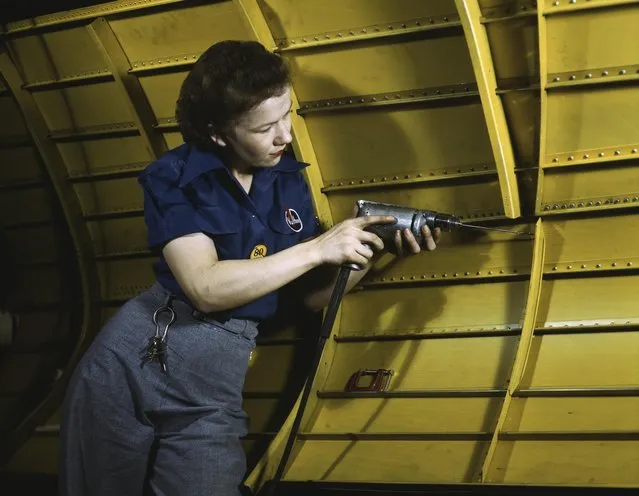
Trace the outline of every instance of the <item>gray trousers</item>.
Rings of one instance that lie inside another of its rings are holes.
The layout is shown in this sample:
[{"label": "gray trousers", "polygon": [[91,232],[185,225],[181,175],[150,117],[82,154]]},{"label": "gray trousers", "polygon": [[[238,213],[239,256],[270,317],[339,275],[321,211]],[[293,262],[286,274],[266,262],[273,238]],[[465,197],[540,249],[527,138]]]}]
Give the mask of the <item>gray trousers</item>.
[{"label": "gray trousers", "polygon": [[[168,292],[157,283],[153,287],[123,305],[96,338],[74,372],[63,406],[61,427],[59,480],[61,496],[134,496],[141,495],[176,496],[237,496],[246,470],[246,461],[240,440],[247,432],[247,416],[242,407],[242,393],[250,353],[255,345],[257,322],[233,319],[220,323],[194,311],[185,303],[174,300],[172,304],[177,318],[167,332],[167,375],[162,372],[157,361],[142,364],[149,338],[156,333],[152,314],[168,300]],[[168,321],[168,313],[160,316],[161,323]]]}]

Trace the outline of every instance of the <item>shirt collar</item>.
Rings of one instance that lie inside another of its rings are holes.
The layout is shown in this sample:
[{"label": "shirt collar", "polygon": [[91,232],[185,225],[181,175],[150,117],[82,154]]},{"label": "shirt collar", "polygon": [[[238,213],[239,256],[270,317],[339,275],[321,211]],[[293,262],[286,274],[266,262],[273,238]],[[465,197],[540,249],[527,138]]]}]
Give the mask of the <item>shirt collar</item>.
[{"label": "shirt collar", "polygon": [[[184,151],[186,156],[184,157],[185,165],[183,173],[179,183],[181,188],[187,185],[196,178],[211,171],[226,168],[222,160],[214,153],[210,151],[203,151],[194,146],[188,146]],[[258,177],[263,178],[264,183],[259,186],[266,186],[270,185],[274,176],[273,172],[292,172],[299,171],[308,166],[309,164],[304,162],[300,162],[290,155],[284,154],[276,166],[262,169],[267,174],[256,174],[254,179]],[[261,184],[263,182],[258,180]]]}]

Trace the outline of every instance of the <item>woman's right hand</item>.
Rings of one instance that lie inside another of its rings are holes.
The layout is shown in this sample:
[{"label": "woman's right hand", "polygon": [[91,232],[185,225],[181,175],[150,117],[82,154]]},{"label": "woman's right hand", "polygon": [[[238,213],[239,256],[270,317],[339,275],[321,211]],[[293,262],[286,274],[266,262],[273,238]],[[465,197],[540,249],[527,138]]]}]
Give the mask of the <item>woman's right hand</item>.
[{"label": "woman's right hand", "polygon": [[374,251],[381,251],[384,247],[384,242],[378,235],[364,230],[368,225],[391,223],[397,220],[392,216],[363,216],[352,219],[348,219],[334,226],[326,232],[311,241],[315,246],[318,258],[322,264],[340,265],[350,263],[354,263],[362,266],[366,265],[373,256]]}]

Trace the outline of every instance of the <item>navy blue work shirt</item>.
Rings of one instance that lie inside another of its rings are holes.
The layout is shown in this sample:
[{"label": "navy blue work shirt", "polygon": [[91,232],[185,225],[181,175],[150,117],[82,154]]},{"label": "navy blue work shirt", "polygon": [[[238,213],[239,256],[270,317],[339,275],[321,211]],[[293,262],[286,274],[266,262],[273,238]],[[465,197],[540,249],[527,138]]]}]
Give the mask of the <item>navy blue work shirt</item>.
[{"label": "navy blue work shirt", "polygon": [[[214,241],[219,260],[248,259],[271,255],[295,245],[306,239],[319,233],[319,223],[314,211],[309,189],[301,170],[308,165],[285,154],[275,167],[256,168],[249,194],[244,190],[218,156],[211,152],[201,150],[190,144],[183,144],[165,154],[142,172],[138,180],[144,191],[144,216],[147,227],[149,248],[160,255],[160,260],[153,265],[158,282],[182,300],[191,303],[178,284],[162,254],[162,248],[173,239],[193,233],[204,233]],[[262,321],[275,316],[281,307],[286,307],[282,290],[278,290],[237,308],[213,314],[217,319],[241,318]]]}]

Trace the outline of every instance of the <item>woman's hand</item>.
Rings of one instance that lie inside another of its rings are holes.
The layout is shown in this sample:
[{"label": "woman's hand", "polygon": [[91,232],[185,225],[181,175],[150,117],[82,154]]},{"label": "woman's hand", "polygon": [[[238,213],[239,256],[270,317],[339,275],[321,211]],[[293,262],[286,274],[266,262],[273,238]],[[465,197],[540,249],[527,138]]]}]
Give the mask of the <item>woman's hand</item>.
[{"label": "woman's hand", "polygon": [[441,229],[438,227],[431,231],[427,225],[422,226],[423,244],[425,246],[420,246],[410,229],[407,228],[402,231],[398,230],[396,231],[394,239],[396,253],[401,257],[407,254],[416,254],[420,253],[423,247],[431,251],[435,250],[437,244],[441,238]]},{"label": "woman's hand", "polygon": [[390,223],[397,221],[393,216],[365,216],[352,219],[348,219],[336,225],[326,232],[311,241],[314,245],[320,263],[338,265],[349,263],[354,263],[362,266],[366,265],[373,256],[374,252],[383,250],[384,242],[378,235],[364,230],[368,225]]}]

